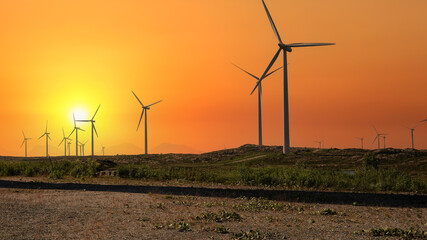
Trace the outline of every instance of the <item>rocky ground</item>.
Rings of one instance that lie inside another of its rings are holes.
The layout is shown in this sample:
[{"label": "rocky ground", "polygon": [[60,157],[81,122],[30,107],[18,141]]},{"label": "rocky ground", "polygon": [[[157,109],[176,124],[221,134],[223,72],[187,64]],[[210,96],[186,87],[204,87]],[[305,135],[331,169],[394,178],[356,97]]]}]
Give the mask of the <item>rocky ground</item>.
[{"label": "rocky ground", "polygon": [[[399,236],[373,236],[381,234],[381,228],[398,228],[407,232],[412,228],[427,231],[427,218],[426,197],[422,195],[421,202],[404,204],[399,207],[372,202],[368,204],[362,202],[344,203],[311,202],[303,199],[290,202],[247,197],[229,196],[216,197],[199,194],[195,191],[181,192],[176,189],[184,189],[202,188],[206,190],[224,188],[224,186],[192,185],[176,182],[171,183],[141,182],[126,180],[113,180],[97,178],[94,182],[76,183],[70,187],[66,185],[55,185],[58,181],[40,178],[29,178],[10,177],[0,179],[0,239],[375,239],[402,239],[404,233],[395,230],[391,233]],[[112,186],[146,186],[146,189],[157,189],[152,192],[144,191],[132,191],[128,188],[101,187],[105,185]],[[175,191],[161,191],[166,186],[175,186]],[[418,233],[412,236],[422,238],[426,236]],[[90,185],[99,185],[96,189]],[[371,232],[374,227],[378,232]],[[65,183],[70,180],[60,180]]]}]

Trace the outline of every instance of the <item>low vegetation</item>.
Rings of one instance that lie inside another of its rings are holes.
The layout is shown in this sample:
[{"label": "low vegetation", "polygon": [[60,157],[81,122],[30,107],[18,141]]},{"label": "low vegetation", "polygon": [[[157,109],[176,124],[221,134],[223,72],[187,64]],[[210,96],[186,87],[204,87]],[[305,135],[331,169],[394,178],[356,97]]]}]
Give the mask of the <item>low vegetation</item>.
[{"label": "low vegetation", "polygon": [[192,182],[257,186],[279,187],[289,189],[298,189],[373,192],[400,192],[427,193],[426,163],[427,157],[426,152],[393,149],[377,150],[379,151],[326,149],[319,150],[307,149],[296,149],[291,154],[284,156],[275,147],[244,145],[243,147],[198,155],[190,155],[168,154],[164,155],[110,156],[105,158],[89,157],[71,160],[58,157],[51,161],[38,159],[28,161],[20,159],[0,161],[0,176],[47,176],[54,179],[59,179],[65,177],[83,178],[101,176],[105,171],[114,172],[112,176],[127,179],[166,181],[171,180],[179,180]]},{"label": "low vegetation", "polygon": [[373,236],[384,236],[399,237],[402,239],[426,239],[427,237],[427,232],[425,231],[414,229],[412,228],[408,230],[404,230],[399,228],[373,228],[369,231],[371,232]]}]

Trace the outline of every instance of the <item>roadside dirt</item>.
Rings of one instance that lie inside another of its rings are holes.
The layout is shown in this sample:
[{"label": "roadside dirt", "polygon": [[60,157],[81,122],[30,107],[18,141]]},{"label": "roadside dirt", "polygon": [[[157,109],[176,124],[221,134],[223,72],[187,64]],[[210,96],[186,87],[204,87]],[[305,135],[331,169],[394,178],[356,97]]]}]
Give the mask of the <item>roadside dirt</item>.
[{"label": "roadside dirt", "polygon": [[[359,203],[349,204],[264,200],[259,198],[202,196],[202,194],[185,194],[190,192],[146,192],[128,191],[134,182],[126,182],[114,183],[110,180],[98,179],[85,185],[75,185],[80,187],[67,188],[60,185],[56,188],[49,189],[45,186],[58,186],[43,179],[33,179],[38,181],[30,184],[31,178],[1,178],[5,183],[0,188],[0,239],[177,239],[232,239],[236,233],[256,234],[267,239],[374,239],[373,235],[368,231],[372,228],[394,227],[406,230],[412,228],[427,231],[427,210],[424,205],[402,207],[376,206],[372,204],[368,206],[358,206]],[[150,189],[156,189],[174,186],[150,182],[138,183]],[[121,191],[114,188],[102,187],[104,184],[123,186]],[[185,189],[191,187],[184,184],[176,183],[176,189]],[[333,210],[331,215],[319,214],[326,209]],[[20,182],[13,188],[7,181]],[[98,184],[98,188],[89,188],[94,184]],[[375,237],[375,239],[382,239],[387,237]],[[221,186],[211,186],[215,188],[221,188]],[[40,180],[48,184],[43,185]]]}]

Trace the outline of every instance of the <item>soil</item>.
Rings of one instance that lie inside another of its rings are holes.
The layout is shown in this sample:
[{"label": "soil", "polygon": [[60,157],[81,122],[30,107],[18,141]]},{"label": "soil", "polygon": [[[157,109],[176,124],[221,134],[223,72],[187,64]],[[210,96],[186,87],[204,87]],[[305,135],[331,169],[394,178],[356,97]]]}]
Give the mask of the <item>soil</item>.
[{"label": "soil", "polygon": [[[300,198],[292,198],[276,197],[292,193],[290,191],[275,189],[268,189],[175,182],[146,182],[108,178],[98,178],[79,181],[70,179],[56,180],[41,178],[3,177],[0,181],[0,239],[233,239],[237,233],[245,233],[260,237],[255,239],[397,239],[400,237],[374,237],[369,229],[389,227],[393,228],[427,230],[426,195],[394,194],[378,194],[364,195],[359,193],[333,193],[336,198],[327,198],[331,193],[315,193],[319,201],[311,198],[309,193]],[[219,219],[207,219],[202,216],[220,215],[223,210],[233,216],[241,216]],[[251,192],[266,193],[265,198],[274,200],[265,200],[251,196]],[[353,194],[361,202],[351,202],[351,199],[339,201],[340,197],[351,198]],[[319,214],[326,209],[330,209],[330,215]],[[388,203],[381,200],[389,198]]]}]

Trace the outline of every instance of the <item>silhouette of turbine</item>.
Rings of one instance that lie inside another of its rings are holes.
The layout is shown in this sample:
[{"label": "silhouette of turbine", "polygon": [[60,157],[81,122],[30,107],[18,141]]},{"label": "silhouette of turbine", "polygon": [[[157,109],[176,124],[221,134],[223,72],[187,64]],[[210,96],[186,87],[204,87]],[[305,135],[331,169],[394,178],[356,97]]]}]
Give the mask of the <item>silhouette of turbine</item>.
[{"label": "silhouette of turbine", "polygon": [[46,128],[44,134],[37,139],[39,139],[43,137],[44,136],[46,136],[46,157],[49,157],[48,150],[48,140],[51,140],[52,141],[49,135],[50,133],[47,132],[48,124],[48,120],[46,123]]},{"label": "silhouette of turbine", "polygon": [[[372,143],[373,144],[377,139],[378,141],[378,149],[380,149],[380,137],[388,134],[384,133],[379,133],[375,127],[374,125],[373,127],[376,133],[376,136]],[[385,138],[384,140],[384,146],[385,144]]]},{"label": "silhouette of turbine", "polygon": [[287,59],[287,52],[292,52],[292,48],[303,47],[323,46],[330,45],[335,45],[335,43],[298,43],[284,44],[282,41],[278,31],[269,12],[264,0],[262,0],[263,5],[272,28],[275,35],[279,42],[279,48],[273,58],[264,72],[260,79],[261,79],[257,84],[253,90],[251,95],[255,90],[261,83],[261,82],[266,76],[270,69],[273,65],[278,57],[281,51],[283,50],[283,67],[284,71],[283,82],[283,90],[284,112],[284,134],[283,153],[286,154],[290,153],[289,123],[289,114],[288,91],[288,82]]},{"label": "silhouette of turbine", "polygon": [[69,138],[75,130],[76,134],[76,156],[78,156],[78,131],[85,131],[79,127],[77,127],[75,117],[73,112],[74,127],[73,130],[68,137]]},{"label": "silhouette of turbine", "polygon": [[95,126],[95,121],[94,119],[100,107],[100,105],[99,105],[93,116],[90,120],[75,120],[78,122],[91,122],[91,138],[92,156],[94,156],[94,134],[93,134],[95,130],[96,137],[97,136],[98,138],[98,136]]},{"label": "silhouette of turbine", "polygon": [[87,141],[83,143],[80,142],[80,152],[81,156],[84,156],[84,149],[85,145],[87,142]]},{"label": "silhouette of turbine", "polygon": [[26,138],[25,133],[24,135],[24,131],[22,131],[23,137],[24,137],[23,141],[21,145],[21,149],[22,147],[25,143],[25,157],[27,157],[27,141],[33,138]]},{"label": "silhouette of turbine", "polygon": [[[260,82],[258,89],[258,124],[259,142],[260,147],[262,144],[262,108],[261,104],[262,92],[262,87]],[[249,75],[257,80],[257,85],[262,79],[259,78],[245,70],[238,66],[232,63],[233,65]],[[270,75],[282,68],[283,67],[280,67],[275,70],[267,74],[264,78],[266,78]]]},{"label": "silhouette of turbine", "polygon": [[67,156],[67,146],[68,140],[72,140],[70,138],[65,136],[65,133],[63,127],[62,129],[63,134],[63,138],[62,140],[58,146],[60,146],[64,141],[64,156]]},{"label": "silhouette of turbine", "polygon": [[363,150],[364,149],[363,144],[364,138],[363,137],[359,138],[361,137],[355,137],[355,138],[360,140],[361,142],[361,149]]},{"label": "silhouette of turbine", "polygon": [[141,105],[142,109],[142,111],[138,124],[136,131],[138,131],[140,124],[145,111],[145,154],[148,154],[148,150],[147,149],[148,145],[147,138],[147,114],[149,109],[150,111],[150,107],[162,101],[162,100],[156,102],[149,105],[145,106],[143,104],[133,91],[132,92],[138,101]]}]

